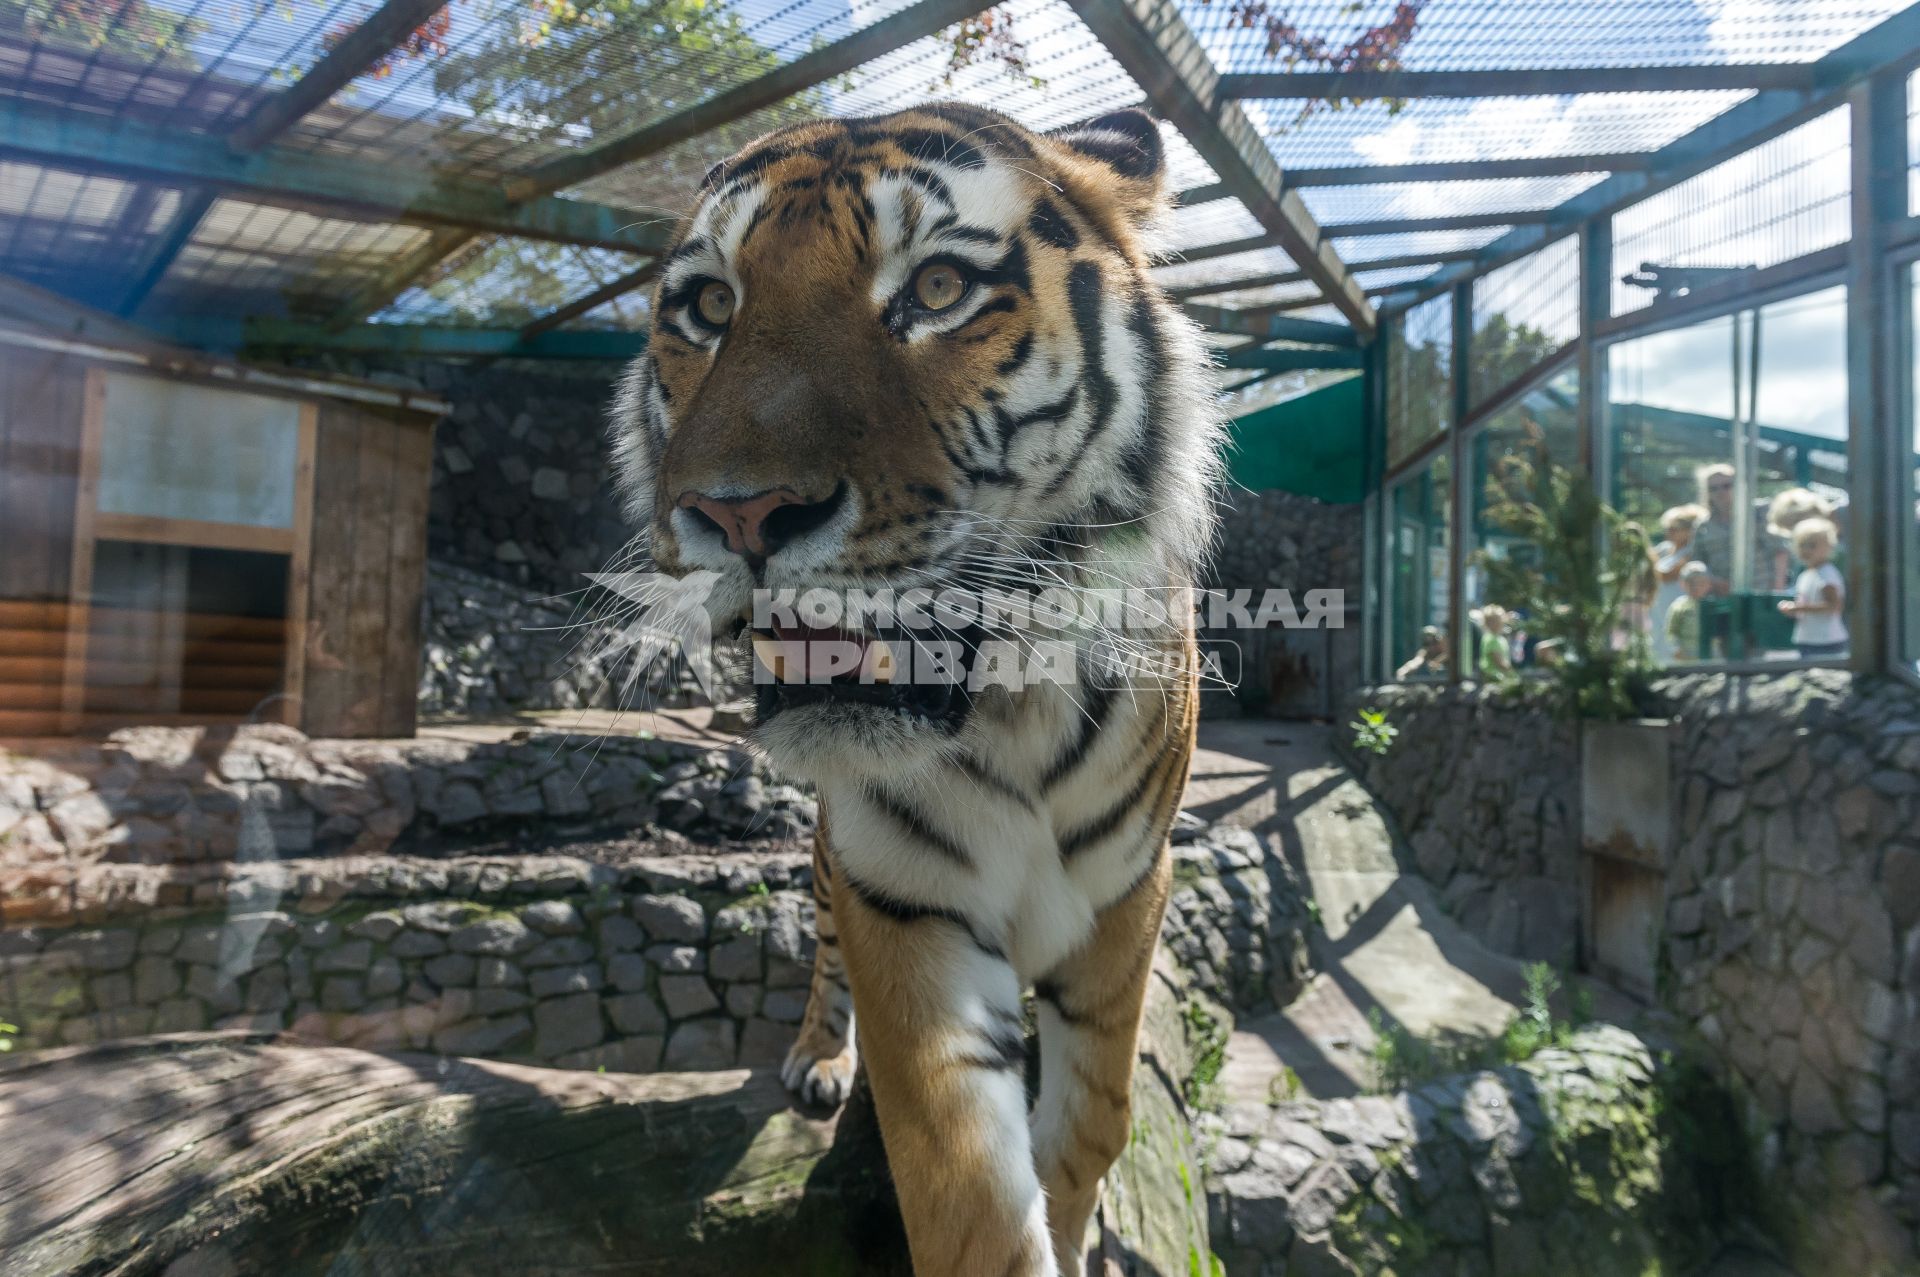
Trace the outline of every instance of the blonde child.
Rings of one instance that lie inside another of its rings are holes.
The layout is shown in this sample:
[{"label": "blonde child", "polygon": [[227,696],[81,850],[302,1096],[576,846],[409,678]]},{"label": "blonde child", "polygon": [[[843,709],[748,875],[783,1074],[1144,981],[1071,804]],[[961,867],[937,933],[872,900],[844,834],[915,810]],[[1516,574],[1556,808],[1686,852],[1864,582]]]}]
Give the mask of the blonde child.
[{"label": "blonde child", "polygon": [[1780,601],[1779,611],[1795,619],[1793,641],[1802,660],[1837,659],[1847,654],[1849,636],[1844,622],[1845,580],[1831,561],[1838,538],[1836,526],[1827,518],[1815,516],[1800,520],[1793,529],[1793,549],[1804,566],[1795,583],[1793,599]]},{"label": "blonde child", "polygon": [[1663,635],[1672,661],[1676,663],[1690,662],[1699,659],[1701,622],[1700,601],[1712,592],[1712,576],[1705,563],[1695,560],[1684,565],[1679,574],[1680,583],[1684,592],[1668,609]]},{"label": "blonde child", "polygon": [[1695,560],[1693,544],[1696,529],[1706,518],[1706,510],[1698,505],[1688,504],[1674,507],[1666,511],[1660,518],[1664,539],[1649,551],[1658,584],[1649,621],[1653,659],[1660,664],[1666,664],[1675,658],[1666,623],[1670,610],[1685,593],[1681,583],[1682,569]]},{"label": "blonde child", "polygon": [[[1795,530],[1802,522],[1815,517],[1831,520],[1834,510],[1832,504],[1811,490],[1801,487],[1785,489],[1774,497],[1768,507],[1766,531],[1775,539],[1770,588],[1777,590],[1785,589],[1789,583],[1792,557],[1788,547],[1792,544]],[[1764,552],[1762,547],[1756,547],[1756,553]]]}]

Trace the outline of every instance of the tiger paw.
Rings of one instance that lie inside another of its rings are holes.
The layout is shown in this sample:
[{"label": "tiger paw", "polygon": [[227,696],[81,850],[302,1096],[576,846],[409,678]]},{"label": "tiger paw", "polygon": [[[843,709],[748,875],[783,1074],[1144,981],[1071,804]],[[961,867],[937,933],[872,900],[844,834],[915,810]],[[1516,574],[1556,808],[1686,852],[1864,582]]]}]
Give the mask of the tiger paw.
[{"label": "tiger paw", "polygon": [[782,1081],[803,1103],[837,1109],[851,1092],[857,1062],[856,1051],[850,1043],[834,1054],[827,1044],[809,1040],[805,1033],[790,1049],[781,1071]]}]

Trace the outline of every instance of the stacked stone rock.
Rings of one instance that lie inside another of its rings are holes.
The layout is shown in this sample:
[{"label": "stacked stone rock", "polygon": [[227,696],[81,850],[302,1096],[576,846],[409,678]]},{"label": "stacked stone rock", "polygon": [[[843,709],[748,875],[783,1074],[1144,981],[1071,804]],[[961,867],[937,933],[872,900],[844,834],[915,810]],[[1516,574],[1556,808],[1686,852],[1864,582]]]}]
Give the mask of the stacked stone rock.
[{"label": "stacked stone rock", "polygon": [[[1772,675],[1692,675],[1661,680],[1655,687],[1680,725],[1670,776],[1675,848],[1667,873],[1660,979],[1660,1000],[1697,1031],[1741,1099],[1777,1221],[1810,1272],[1903,1272],[1920,1261],[1920,699],[1905,683],[1816,669]],[[1386,758],[1360,760],[1374,794],[1394,811],[1421,865],[1482,935],[1512,951],[1526,949],[1527,926],[1494,925],[1500,908],[1472,911],[1471,900],[1511,898],[1523,916],[1537,875],[1555,878],[1570,895],[1579,880],[1571,813],[1578,811],[1577,725],[1552,720],[1536,706],[1475,692],[1398,687],[1360,694],[1359,703],[1386,707],[1402,735]]]},{"label": "stacked stone rock", "polygon": [[[1232,489],[1215,501],[1221,524],[1207,578],[1218,590],[1251,590],[1256,601],[1266,588],[1289,590],[1297,607],[1307,590],[1338,589],[1357,607],[1361,588],[1362,519],[1360,505],[1334,505],[1280,490],[1254,492]],[[1326,688],[1344,688],[1358,681],[1359,629],[1354,628],[1321,636],[1286,630],[1225,632],[1216,636],[1235,645],[1225,677],[1239,680],[1237,687],[1203,689],[1203,713],[1211,716],[1266,712],[1276,681],[1298,683],[1303,677],[1321,680]],[[1318,704],[1308,712],[1323,713],[1327,707]]]},{"label": "stacked stone rock", "polygon": [[[68,883],[58,912],[44,908],[34,925],[0,927],[0,1006],[30,1048],[204,1028],[288,1029],[313,1040],[636,1071],[715,1068],[776,1062],[803,1012],[814,940],[810,855],[792,850],[655,857],[616,866],[560,856],[462,857],[444,860],[386,856],[173,866],[110,865]],[[1241,830],[1197,830],[1178,848],[1180,881],[1166,927],[1172,950],[1197,955],[1185,978],[1189,991],[1245,1008],[1264,1005],[1304,975],[1306,911],[1289,876],[1261,863],[1258,845]]]},{"label": "stacked stone rock", "polygon": [[1481,690],[1411,684],[1364,690],[1348,704],[1340,722],[1351,721],[1360,705],[1384,710],[1401,734],[1385,755],[1349,753],[1349,760],[1378,800],[1395,813],[1420,872],[1441,891],[1442,902],[1465,927],[1499,952],[1564,965],[1571,964],[1579,914],[1578,739],[1576,726],[1553,714],[1537,692],[1513,700]]},{"label": "stacked stone rock", "polygon": [[206,1028],[287,1029],[305,1038],[379,1048],[430,1049],[451,1055],[533,1059],[565,1066],[639,1072],[774,1063],[803,1012],[813,944],[808,858],[788,853],[728,858],[683,857],[618,868],[557,857],[386,863],[378,876],[357,861],[297,861],[203,881],[223,889],[225,909],[213,913],[188,904],[147,906],[95,918],[96,926],[0,928],[0,999],[28,1048]]},{"label": "stacked stone rock", "polygon": [[1246,830],[1220,826],[1210,827],[1184,812],[1175,833],[1173,883],[1162,932],[1163,942],[1179,963],[1191,989],[1236,1012],[1252,1012],[1288,1004],[1298,993],[1310,973],[1307,896],[1295,872],[1282,856],[1268,854],[1256,836]]},{"label": "stacked stone rock", "polygon": [[528,709],[681,707],[731,699],[744,691],[742,654],[724,643],[717,651],[716,684],[710,697],[682,660],[660,660],[636,675],[631,666],[632,645],[608,610],[622,605],[616,597],[599,590],[577,592],[570,598],[514,585],[438,559],[429,563],[423,605],[419,713],[425,718],[475,718]]},{"label": "stacked stone rock", "polygon": [[1217,503],[1221,529],[1213,555],[1210,579],[1225,588],[1286,588],[1298,594],[1307,589],[1334,588],[1356,589],[1360,578],[1362,541],[1360,505],[1332,505],[1312,498],[1278,490],[1251,492],[1236,489],[1226,492]]},{"label": "stacked stone rock", "polygon": [[1721,1224],[1708,1204],[1715,1189],[1736,1186],[1727,1169],[1712,1167],[1712,1151],[1687,1146],[1669,1120],[1666,1067],[1644,1041],[1623,1029],[1596,1025],[1518,1065],[1442,1079],[1401,1094],[1230,1108],[1194,1121],[1207,1162],[1212,1243],[1232,1277],[1308,1273],[1482,1274],[1486,1277],[1605,1276],[1694,1271],[1713,1254]]},{"label": "stacked stone rock", "polygon": [[[94,863],[219,861],[433,849],[524,834],[545,843],[602,832],[631,837],[667,830],[709,840],[800,840],[812,831],[817,805],[807,792],[773,778],[762,760],[742,748],[711,748],[654,738],[577,736],[547,731],[491,743],[436,737],[402,741],[312,740],[283,725],[254,725],[215,735],[187,728],[127,728],[100,742],[64,741],[8,758],[0,768],[0,865],[69,869]],[[0,904],[0,920],[25,916],[26,900],[17,895]]]}]

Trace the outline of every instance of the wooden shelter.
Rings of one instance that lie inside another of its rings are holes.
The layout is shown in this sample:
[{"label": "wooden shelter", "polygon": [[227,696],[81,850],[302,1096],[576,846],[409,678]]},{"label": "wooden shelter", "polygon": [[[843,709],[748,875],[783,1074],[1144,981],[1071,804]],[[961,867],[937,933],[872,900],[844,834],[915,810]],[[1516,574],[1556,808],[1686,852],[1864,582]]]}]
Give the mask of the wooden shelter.
[{"label": "wooden shelter", "polygon": [[282,721],[317,736],[405,736],[414,729],[433,425],[446,405],[389,386],[256,368],[162,347],[100,315],[47,303],[30,324],[17,290],[0,310],[0,736],[71,734],[128,725]]}]

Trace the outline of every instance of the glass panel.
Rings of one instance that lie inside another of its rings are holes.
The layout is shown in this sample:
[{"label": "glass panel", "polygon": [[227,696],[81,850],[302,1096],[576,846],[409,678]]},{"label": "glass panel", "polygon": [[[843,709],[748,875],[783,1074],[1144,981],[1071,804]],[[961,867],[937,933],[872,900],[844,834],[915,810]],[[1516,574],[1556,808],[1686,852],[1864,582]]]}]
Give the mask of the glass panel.
[{"label": "glass panel", "polygon": [[1449,459],[1444,453],[1392,490],[1389,506],[1389,614],[1387,630],[1389,658],[1399,679],[1443,677],[1448,663],[1449,547]]},{"label": "glass panel", "polygon": [[1529,635],[1526,614],[1509,600],[1490,596],[1488,574],[1479,558],[1520,559],[1534,552],[1532,544],[1495,525],[1487,512],[1508,493],[1531,488],[1525,478],[1545,460],[1557,466],[1572,467],[1579,465],[1579,377],[1577,367],[1565,367],[1480,426],[1466,445],[1470,468],[1464,497],[1471,515],[1466,526],[1464,596],[1471,620],[1468,677],[1488,677],[1503,656],[1508,668],[1530,667],[1554,659],[1539,651],[1537,636]]},{"label": "glass panel", "polygon": [[1830,112],[1623,211],[1613,218],[1615,281],[1612,310],[1619,315],[1648,306],[1658,298],[1709,285],[1729,272],[1768,267],[1844,242],[1849,238],[1850,144],[1848,111],[1844,108]]},{"label": "glass panel", "polygon": [[1845,290],[1837,287],[1614,345],[1609,351],[1609,492],[1615,505],[1647,527],[1656,547],[1660,585],[1630,621],[1645,630],[1658,659],[1833,659],[1845,650],[1845,627],[1826,605],[1814,579],[1838,576],[1844,593],[1848,517]]},{"label": "glass panel", "polygon": [[301,405],[294,401],[123,374],[107,376],[101,448],[98,507],[101,512],[291,529]]},{"label": "glass panel", "polygon": [[1579,238],[1570,236],[1479,278],[1473,284],[1473,338],[1469,347],[1470,393],[1475,404],[1518,380],[1579,335]]},{"label": "glass panel", "polygon": [[1912,419],[1912,452],[1905,467],[1911,480],[1906,493],[1913,498],[1911,518],[1902,520],[1904,531],[1904,574],[1902,588],[1905,619],[1905,656],[1920,672],[1920,341],[1916,341],[1915,334],[1920,334],[1920,266],[1910,266],[1908,270],[1910,298],[1908,341],[1912,369],[1907,398]]},{"label": "glass panel", "polygon": [[1387,330],[1388,463],[1395,464],[1447,429],[1451,418],[1452,386],[1452,294],[1443,294],[1409,310]]}]

